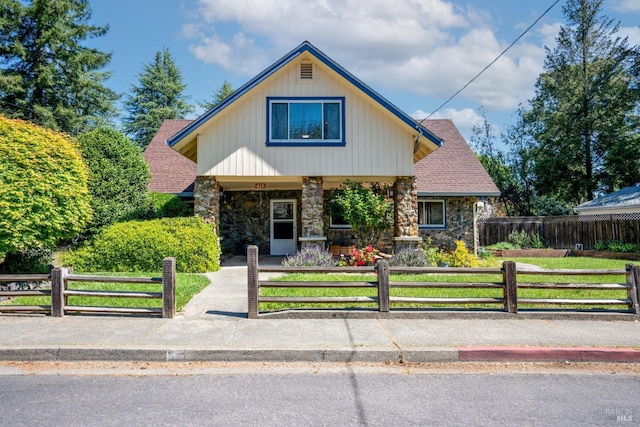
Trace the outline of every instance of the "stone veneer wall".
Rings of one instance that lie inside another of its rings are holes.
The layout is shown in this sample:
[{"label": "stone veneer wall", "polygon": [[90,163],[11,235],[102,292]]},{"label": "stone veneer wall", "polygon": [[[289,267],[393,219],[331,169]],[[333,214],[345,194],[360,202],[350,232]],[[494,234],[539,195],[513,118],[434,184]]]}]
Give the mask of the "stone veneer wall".
[{"label": "stone veneer wall", "polygon": [[195,181],[194,190],[194,215],[203,218],[207,223],[212,223],[216,225],[216,233],[220,230],[219,226],[220,210],[220,206],[219,202],[220,198],[220,187],[214,176],[197,176]]},{"label": "stone veneer wall", "polygon": [[453,197],[451,198],[444,198],[446,206],[446,229],[420,229],[420,236],[426,241],[427,237],[431,237],[433,245],[455,250],[455,240],[463,240],[469,250],[473,250],[474,237],[473,222],[473,208],[478,199],[475,197]]},{"label": "stone veneer wall", "polygon": [[417,237],[419,233],[418,222],[417,189],[415,176],[409,177],[397,177],[395,184],[395,205],[394,209],[395,221],[395,237]]},{"label": "stone veneer wall", "polygon": [[323,181],[322,177],[303,177],[301,197],[301,211],[302,237],[324,237],[324,200]]},{"label": "stone veneer wall", "polygon": [[260,254],[270,254],[270,199],[297,199],[297,229],[301,231],[301,191],[255,191],[239,192],[225,191],[220,207],[220,226],[222,241],[222,250],[225,255],[236,254],[245,254],[246,245],[253,244],[258,245]]}]

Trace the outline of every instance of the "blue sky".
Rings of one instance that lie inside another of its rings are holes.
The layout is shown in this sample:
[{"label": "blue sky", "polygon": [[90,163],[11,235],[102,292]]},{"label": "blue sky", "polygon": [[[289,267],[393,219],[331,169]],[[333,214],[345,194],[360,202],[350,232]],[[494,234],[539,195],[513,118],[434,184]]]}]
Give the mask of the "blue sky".
[{"label": "blue sky", "polygon": [[[107,35],[91,41],[91,45],[113,54],[108,70],[114,74],[106,84],[119,93],[127,93],[132,84],[136,84],[144,63],[150,63],[156,52],[167,46],[181,70],[191,103],[211,98],[214,91],[227,81],[237,88],[305,40],[310,42],[407,113],[417,118],[426,117],[486,66],[546,10],[555,0],[175,0],[91,0],[93,24],[111,26]],[[560,1],[529,33],[492,67],[432,118],[451,118],[468,140],[473,124],[478,124],[478,107],[484,107],[490,122],[501,132],[512,122],[515,109],[533,95],[535,79],[542,70],[546,46],[551,47],[563,21],[561,9],[565,1]],[[604,12],[610,17],[621,22],[621,35],[629,36],[631,44],[640,44],[640,0],[604,0]]]}]

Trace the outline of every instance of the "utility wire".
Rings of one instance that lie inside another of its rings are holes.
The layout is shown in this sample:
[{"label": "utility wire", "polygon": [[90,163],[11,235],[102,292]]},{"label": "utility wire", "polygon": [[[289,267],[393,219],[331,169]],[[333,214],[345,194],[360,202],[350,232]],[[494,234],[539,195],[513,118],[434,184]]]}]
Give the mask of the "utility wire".
[{"label": "utility wire", "polygon": [[425,118],[427,119],[434,115],[438,111],[452,100],[464,90],[479,77],[496,62],[512,47],[525,35],[561,0],[557,0],[547,9],[519,36],[504,50],[489,64],[483,69],[460,89],[449,98],[430,114]]}]

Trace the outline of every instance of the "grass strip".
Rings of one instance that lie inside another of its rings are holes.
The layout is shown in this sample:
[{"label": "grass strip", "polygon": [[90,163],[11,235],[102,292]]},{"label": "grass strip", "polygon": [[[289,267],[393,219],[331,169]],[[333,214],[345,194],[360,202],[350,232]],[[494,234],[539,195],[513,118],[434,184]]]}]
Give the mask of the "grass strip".
[{"label": "grass strip", "polygon": [[[101,297],[82,296],[68,296],[68,304],[74,306],[119,307],[162,308],[162,299]],[[176,273],[176,307],[178,312],[182,310],[192,297],[204,289],[210,282],[206,276],[199,274]],[[162,292],[162,284],[142,284],[69,282],[68,289],[79,290],[113,291],[128,292]],[[50,297],[40,297],[17,297],[7,301],[8,305],[51,305]],[[120,277],[161,277],[160,273],[94,273],[90,275]]]},{"label": "grass strip", "polygon": [[[394,282],[449,282],[502,283],[502,276],[493,274],[460,275],[452,274],[424,274],[420,275],[392,274],[390,278],[390,296],[416,298],[500,298],[504,295],[502,289],[436,288],[398,288],[393,286]],[[591,269],[622,270],[629,261],[571,257],[573,258],[519,258],[512,261],[536,265],[545,269]],[[518,298],[559,299],[627,299],[627,290],[571,289],[528,289],[518,288]],[[373,288],[358,289],[340,288],[261,288],[261,295],[268,296],[295,297],[334,297],[377,296],[377,290]],[[624,277],[607,275],[589,276],[572,276],[528,275],[522,272],[518,276],[518,283],[588,283],[593,284],[624,283]],[[271,280],[280,281],[376,281],[376,275],[340,274],[315,274],[297,273],[284,275]],[[518,304],[523,308],[540,308],[553,309],[564,308],[594,310],[628,310],[627,305],[580,305]],[[336,304],[322,303],[315,304],[301,303],[270,303],[260,303],[260,309],[264,311],[274,311],[304,308],[336,308]],[[451,307],[451,304],[424,304],[408,303],[396,304],[392,303],[392,307],[401,308]],[[480,303],[455,305],[461,308],[486,308],[501,309],[500,304],[484,304]],[[377,308],[377,303],[351,303],[339,305],[343,308]]]}]

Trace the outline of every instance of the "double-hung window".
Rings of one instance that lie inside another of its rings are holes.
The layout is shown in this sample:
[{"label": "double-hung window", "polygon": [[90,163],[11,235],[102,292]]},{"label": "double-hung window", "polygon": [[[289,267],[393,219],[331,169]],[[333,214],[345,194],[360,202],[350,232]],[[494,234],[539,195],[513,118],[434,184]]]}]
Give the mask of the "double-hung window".
[{"label": "double-hung window", "polygon": [[283,145],[287,146],[296,145],[341,146],[345,145],[344,130],[344,97],[316,98],[291,98],[269,97],[267,101],[267,145]]},{"label": "double-hung window", "polygon": [[420,227],[433,228],[444,228],[446,224],[445,221],[446,216],[444,200],[432,200],[418,200],[418,221]]}]

